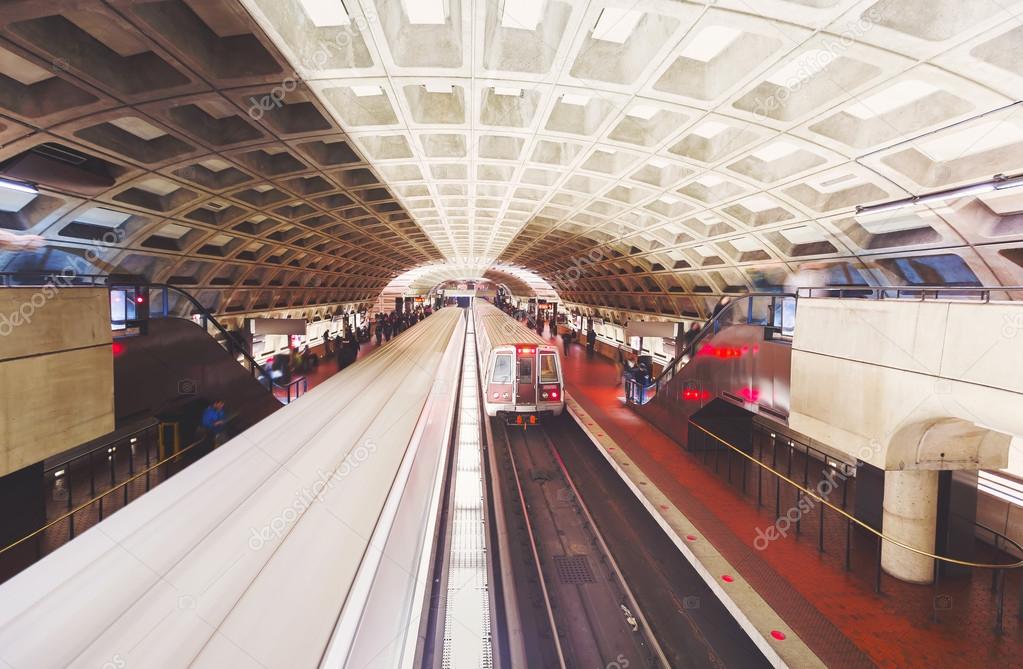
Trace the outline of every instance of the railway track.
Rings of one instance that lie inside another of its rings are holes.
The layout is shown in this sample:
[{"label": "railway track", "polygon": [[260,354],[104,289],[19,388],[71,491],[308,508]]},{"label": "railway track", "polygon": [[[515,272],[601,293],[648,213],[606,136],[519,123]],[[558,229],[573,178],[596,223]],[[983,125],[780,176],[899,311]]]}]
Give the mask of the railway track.
[{"label": "railway track", "polygon": [[543,612],[546,623],[534,619],[535,635],[550,646],[539,654],[545,667],[589,668],[622,667],[665,667],[668,663],[571,478],[555,445],[542,427],[525,430],[493,421],[491,431],[498,443],[500,467],[505,489],[521,511],[517,525],[519,567],[530,561],[534,576],[524,596]]}]

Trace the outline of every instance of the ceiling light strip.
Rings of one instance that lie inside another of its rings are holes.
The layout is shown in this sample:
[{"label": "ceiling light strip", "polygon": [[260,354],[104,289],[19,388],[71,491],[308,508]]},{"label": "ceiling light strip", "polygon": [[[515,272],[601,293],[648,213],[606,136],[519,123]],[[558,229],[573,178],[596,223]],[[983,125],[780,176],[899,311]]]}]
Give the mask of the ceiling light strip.
[{"label": "ceiling light strip", "polygon": [[935,203],[951,199],[976,195],[1023,186],[1023,174],[1010,177],[1003,174],[993,176],[991,180],[975,184],[937,191],[918,196],[912,196],[885,203],[856,207],[856,215],[867,215],[887,212],[913,206]]}]

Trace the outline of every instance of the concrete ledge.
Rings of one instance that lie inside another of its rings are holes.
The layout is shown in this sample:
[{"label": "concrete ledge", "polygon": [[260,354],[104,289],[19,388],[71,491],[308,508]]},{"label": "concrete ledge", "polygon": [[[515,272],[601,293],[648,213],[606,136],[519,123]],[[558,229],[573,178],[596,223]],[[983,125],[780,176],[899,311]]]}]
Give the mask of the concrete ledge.
[{"label": "concrete ledge", "polygon": [[[771,607],[762,598],[665,495],[644,476],[642,470],[571,396],[566,392],[566,401],[569,412],[599,451],[667,534],[746,633],[774,667],[822,668],[826,666]],[[772,635],[772,630],[784,633],[784,640],[777,640]],[[726,574],[735,580],[727,584],[720,578]],[[693,541],[687,540],[686,536],[695,537]]]}]

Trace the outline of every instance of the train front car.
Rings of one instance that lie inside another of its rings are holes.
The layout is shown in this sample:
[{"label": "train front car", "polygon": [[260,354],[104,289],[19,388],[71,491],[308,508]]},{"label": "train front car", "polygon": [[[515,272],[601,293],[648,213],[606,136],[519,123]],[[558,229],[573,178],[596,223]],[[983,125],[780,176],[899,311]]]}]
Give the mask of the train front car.
[{"label": "train front car", "polygon": [[564,408],[564,390],[560,356],[557,346],[547,342],[488,302],[476,299],[475,316],[481,371],[485,393],[485,409],[488,416],[503,416],[510,423],[525,425],[536,424],[543,416],[560,415]]}]

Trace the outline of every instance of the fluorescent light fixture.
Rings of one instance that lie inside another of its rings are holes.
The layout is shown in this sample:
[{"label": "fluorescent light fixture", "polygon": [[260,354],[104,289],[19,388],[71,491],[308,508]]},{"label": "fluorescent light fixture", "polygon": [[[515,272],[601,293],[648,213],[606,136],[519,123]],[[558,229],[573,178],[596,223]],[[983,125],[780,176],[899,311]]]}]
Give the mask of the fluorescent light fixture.
[{"label": "fluorescent light fixture", "polygon": [[307,18],[318,28],[350,25],[350,17],[342,0],[298,0]]},{"label": "fluorescent light fixture", "polygon": [[562,96],[561,101],[564,104],[579,106],[585,106],[590,102],[591,96],[582,94],[567,93]]},{"label": "fluorescent light fixture", "polygon": [[382,95],[383,93],[381,86],[377,85],[352,85],[351,89],[354,95],[358,97],[369,97]]},{"label": "fluorescent light fixture", "polygon": [[644,14],[640,11],[623,9],[614,7],[607,7],[602,10],[592,32],[592,38],[596,40],[608,41],[623,44],[629,37]]},{"label": "fluorescent light fixture", "polygon": [[453,91],[453,84],[447,83],[429,81],[424,84],[423,85],[426,91],[430,93],[441,94],[451,94]]},{"label": "fluorescent light fixture", "polygon": [[779,140],[761,148],[751,154],[754,157],[764,162],[769,163],[786,157],[798,151],[799,147],[793,143],[782,140]]},{"label": "fluorescent light fixture", "polygon": [[495,95],[518,97],[522,95],[522,88],[518,87],[500,86],[494,86],[493,89]]},{"label": "fluorescent light fixture", "polygon": [[448,0],[401,0],[410,23],[416,25],[441,25],[446,23],[449,13]]},{"label": "fluorescent light fixture", "polygon": [[1023,186],[1023,174],[1010,177],[1000,173],[988,181],[970,185],[937,191],[918,196],[913,196],[885,203],[857,207],[856,213],[860,215],[879,214],[917,205],[941,202],[946,200],[972,196],[991,192],[1011,189]]},{"label": "fluorescent light fixture", "polygon": [[690,131],[694,134],[707,139],[711,139],[728,129],[728,125],[722,122],[710,120],[701,124]]},{"label": "fluorescent light fixture", "polygon": [[502,27],[507,28],[535,31],[543,17],[546,9],[547,0],[505,0],[502,15],[501,23]]},{"label": "fluorescent light fixture", "polygon": [[651,105],[639,104],[630,108],[625,114],[628,116],[645,120],[649,120],[661,110]]},{"label": "fluorescent light fixture", "polygon": [[0,178],[0,188],[13,191],[35,195],[38,195],[38,190],[32,185],[27,183]]},{"label": "fluorescent light fixture", "polygon": [[738,30],[724,26],[708,26],[699,32],[679,54],[683,57],[704,62],[708,62],[719,55],[733,43],[742,33]]}]

